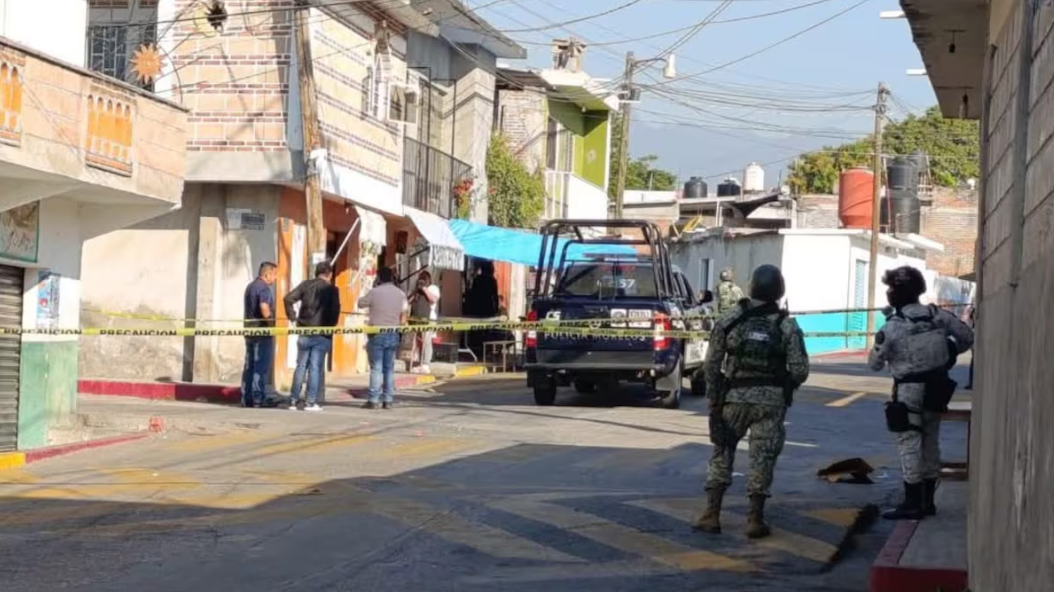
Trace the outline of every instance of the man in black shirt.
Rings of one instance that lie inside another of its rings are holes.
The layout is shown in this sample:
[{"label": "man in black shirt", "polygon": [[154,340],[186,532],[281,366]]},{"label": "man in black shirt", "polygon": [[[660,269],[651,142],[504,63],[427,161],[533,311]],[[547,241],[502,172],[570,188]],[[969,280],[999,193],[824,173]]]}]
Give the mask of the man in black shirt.
[{"label": "man in black shirt", "polygon": [[[242,406],[247,407],[274,407],[274,403],[268,400],[266,395],[270,386],[270,378],[274,357],[274,336],[245,336],[246,353],[242,379]],[[274,327],[275,311],[275,302],[271,287],[277,278],[277,266],[271,262],[265,262],[260,265],[258,277],[247,286],[244,295],[244,326],[248,329]]]},{"label": "man in black shirt", "polygon": [[[283,298],[287,318],[295,320],[295,325],[302,328],[328,328],[337,326],[341,310],[339,291],[333,284],[333,269],[329,263],[321,262],[316,265],[314,279],[305,281]],[[300,393],[307,373],[306,405],[304,409],[310,411],[318,411],[322,409],[317,403],[326,355],[332,350],[332,334],[322,335],[299,335],[297,339],[297,363],[293,378],[290,405],[290,409],[295,410],[299,408]],[[293,307],[298,301],[300,305],[299,312]]]}]

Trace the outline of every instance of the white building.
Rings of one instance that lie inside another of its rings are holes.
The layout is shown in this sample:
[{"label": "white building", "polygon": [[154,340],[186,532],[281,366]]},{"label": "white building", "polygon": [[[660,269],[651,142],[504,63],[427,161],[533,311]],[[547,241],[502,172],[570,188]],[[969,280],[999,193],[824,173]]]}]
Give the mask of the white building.
[{"label": "white building", "polygon": [[[785,303],[792,312],[866,308],[869,267],[870,232],[864,230],[780,229],[776,230],[726,229],[723,234],[702,234],[671,243],[670,250],[674,263],[684,271],[695,289],[716,289],[721,269],[732,268],[738,285],[746,292],[753,269],[762,264],[773,264],[782,268],[787,286]],[[920,237],[896,238],[881,234],[877,273],[903,265],[910,265],[923,271],[930,289],[927,298],[936,301],[939,287],[935,273],[928,270],[925,261],[925,251],[944,249],[941,245]],[[798,322],[805,332],[830,332],[865,331],[867,319],[864,313],[836,313],[798,315]],[[807,349],[813,354],[863,347],[864,337],[817,337],[807,339]],[[879,281],[875,295],[876,306],[885,306],[885,288]],[[883,317],[876,313],[879,327]]]}]

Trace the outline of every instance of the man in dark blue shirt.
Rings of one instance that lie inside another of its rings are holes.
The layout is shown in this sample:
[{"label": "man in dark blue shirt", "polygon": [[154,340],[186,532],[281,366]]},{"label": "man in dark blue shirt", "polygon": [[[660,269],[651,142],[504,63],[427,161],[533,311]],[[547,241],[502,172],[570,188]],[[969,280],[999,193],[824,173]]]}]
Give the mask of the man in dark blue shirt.
[{"label": "man in dark blue shirt", "polygon": [[[246,349],[245,362],[242,379],[242,406],[247,407],[272,407],[277,405],[266,397],[270,384],[271,372],[274,359],[274,335],[267,336],[245,336]],[[272,262],[265,262],[260,265],[258,277],[247,286],[244,295],[244,321],[246,329],[275,327],[275,300],[271,288],[277,278],[277,266]]]}]

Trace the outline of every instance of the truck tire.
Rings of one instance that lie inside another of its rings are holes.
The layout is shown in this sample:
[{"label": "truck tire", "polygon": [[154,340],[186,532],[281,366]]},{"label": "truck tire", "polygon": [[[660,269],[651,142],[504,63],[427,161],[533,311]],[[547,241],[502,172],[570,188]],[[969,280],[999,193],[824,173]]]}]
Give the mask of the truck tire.
[{"label": "truck tire", "polygon": [[574,382],[575,391],[581,394],[589,394],[597,391],[597,384],[592,381],[584,379],[576,379]]},{"label": "truck tire", "polygon": [[534,399],[537,406],[553,406],[555,403],[557,388],[555,384],[550,382],[538,385],[534,385],[533,389]]},{"label": "truck tire", "polygon": [[682,388],[679,387],[673,391],[665,392],[660,392],[659,405],[665,409],[680,409]]}]

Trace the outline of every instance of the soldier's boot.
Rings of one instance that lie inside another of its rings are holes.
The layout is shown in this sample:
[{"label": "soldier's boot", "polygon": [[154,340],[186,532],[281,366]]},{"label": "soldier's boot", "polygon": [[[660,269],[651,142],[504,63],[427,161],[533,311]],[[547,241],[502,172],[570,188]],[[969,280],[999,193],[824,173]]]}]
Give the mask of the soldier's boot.
[{"label": "soldier's boot", "polygon": [[920,520],[924,518],[923,505],[923,483],[904,483],[904,501],[894,509],[883,514],[882,517],[888,520]]},{"label": "soldier's boot", "polygon": [[746,536],[752,539],[758,539],[771,536],[771,529],[764,519],[764,508],[766,500],[766,496],[762,495],[752,495],[750,498],[750,508],[747,519]]},{"label": "soldier's boot", "polygon": [[935,516],[937,512],[935,504],[935,494],[937,486],[937,479],[927,479],[923,481],[923,492],[921,506],[922,513],[926,516]]},{"label": "soldier's boot", "polygon": [[711,489],[707,491],[708,503],[706,510],[693,526],[694,529],[701,532],[713,534],[721,534],[720,515],[725,491],[722,489]]}]

